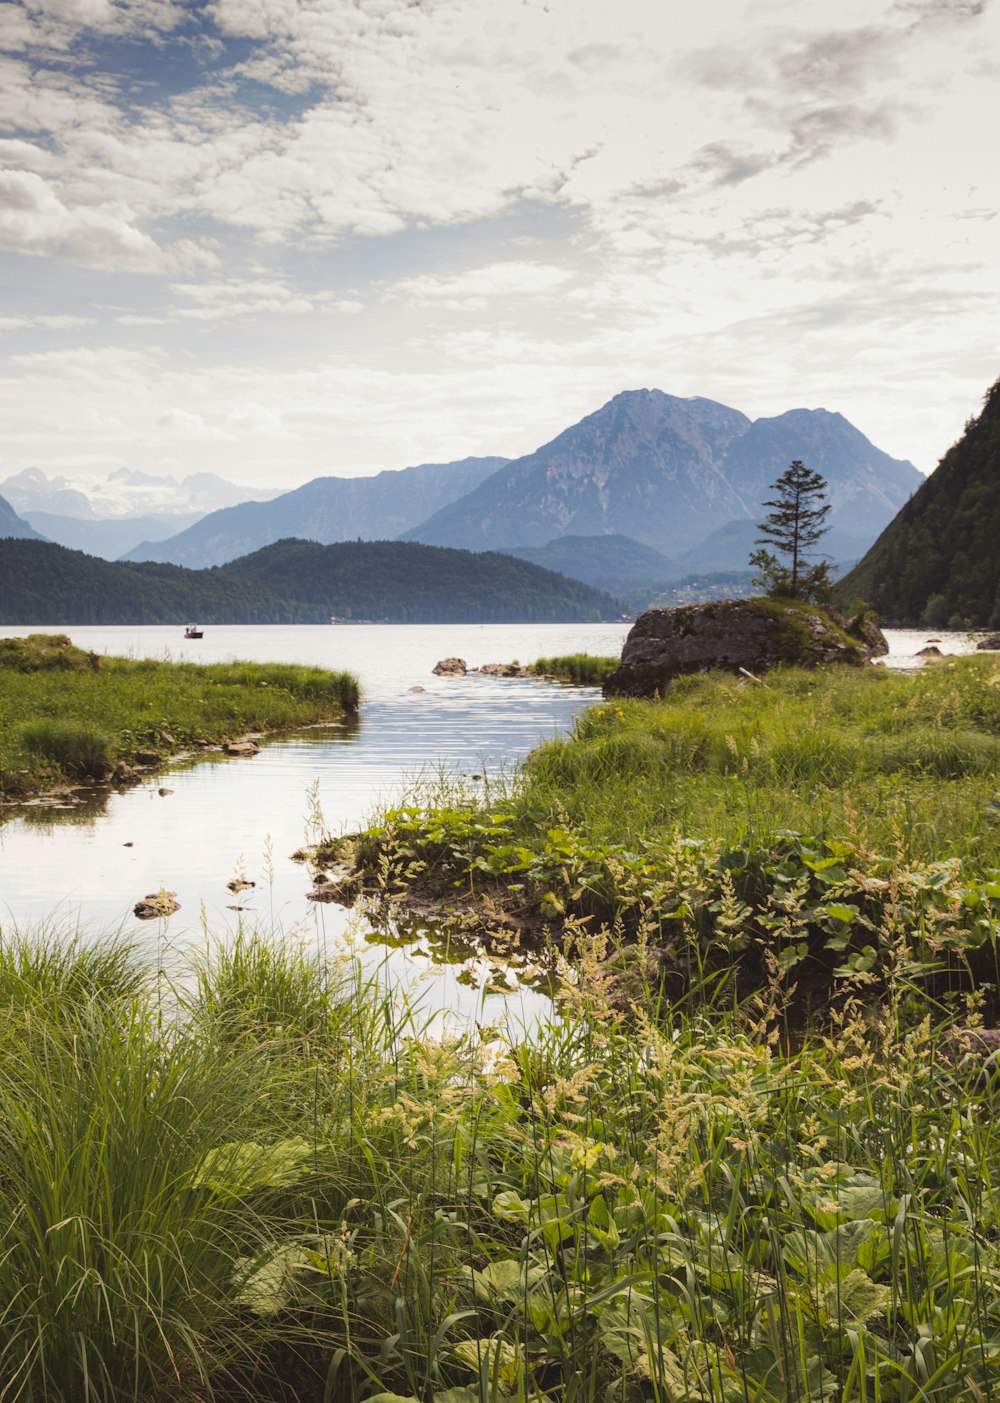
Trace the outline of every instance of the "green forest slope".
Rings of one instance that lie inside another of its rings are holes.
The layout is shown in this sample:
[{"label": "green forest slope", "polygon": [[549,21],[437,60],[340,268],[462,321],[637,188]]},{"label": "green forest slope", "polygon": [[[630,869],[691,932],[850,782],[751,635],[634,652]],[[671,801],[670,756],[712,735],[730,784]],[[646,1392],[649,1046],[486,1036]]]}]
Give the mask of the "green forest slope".
[{"label": "green forest slope", "polygon": [[330,545],[284,540],[224,567],[200,570],[155,563],[114,563],[39,541],[0,539],[0,625],[177,624],[194,618],[203,623],[326,623],[331,615],[398,622],[493,622],[584,621],[618,617],[617,602],[579,582],[505,556],[391,542],[355,542]]},{"label": "green forest slope", "polygon": [[350,542],[328,545],[291,539],[281,541],[223,567],[224,573],[271,590],[283,598],[293,598],[326,616],[333,614],[349,619],[389,619],[396,622],[478,622],[590,620],[616,618],[621,611],[612,598],[582,583],[498,552],[479,553],[396,541]]},{"label": "green forest slope", "polygon": [[931,477],[921,486],[854,569],[840,583],[837,594],[845,605],[861,598],[873,605],[885,623],[926,624],[932,627],[1000,627],[1000,430],[1000,379],[988,391],[981,415],[970,421],[962,438],[947,452]]}]

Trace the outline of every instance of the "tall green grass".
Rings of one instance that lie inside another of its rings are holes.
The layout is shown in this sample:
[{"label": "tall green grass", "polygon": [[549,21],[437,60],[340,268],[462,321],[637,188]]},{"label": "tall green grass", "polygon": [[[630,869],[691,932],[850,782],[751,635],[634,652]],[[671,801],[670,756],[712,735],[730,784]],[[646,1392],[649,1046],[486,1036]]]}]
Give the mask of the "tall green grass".
[{"label": "tall green grass", "polygon": [[470,924],[492,943],[537,943],[544,931],[606,925],[655,944],[670,997],[681,997],[710,972],[736,998],[770,980],[772,961],[798,990],[800,1011],[838,999],[855,975],[864,974],[877,994],[895,958],[902,930],[924,994],[953,1000],[970,987],[982,988],[992,1008],[1000,1008],[1000,673],[992,659],[968,658],[907,677],[877,669],[775,670],[764,684],[716,675],[682,679],[660,701],[603,702],[580,717],[572,737],[542,745],[512,780],[492,783],[481,793],[422,793],[382,815],[350,845],[351,858],[370,889],[407,901],[413,893],[461,906]]},{"label": "tall green grass", "polygon": [[579,686],[600,686],[619,664],[619,658],[578,653],[538,659],[529,666],[533,674],[553,677]]},{"label": "tall green grass", "polygon": [[91,723],[51,718],[46,718],[29,722],[21,726],[16,738],[28,754],[50,761],[63,773],[74,778],[100,780],[107,778],[114,767],[115,747],[110,737]]},{"label": "tall green grass", "polygon": [[998,1078],[979,1058],[965,1066],[941,1027],[908,1018],[906,989],[895,984],[877,1017],[849,1007],[823,1031],[782,1050],[764,1004],[781,996],[780,980],[753,1011],[679,1012],[668,1027],[648,1014],[654,989],[623,990],[606,932],[582,944],[580,968],[551,1019],[518,1041],[498,1027],[447,1037],[376,981],[338,965],[329,970],[294,942],[244,932],[237,944],[201,958],[196,980],[174,991],[130,950],[14,937],[0,941],[0,1372],[8,1398],[83,1403],[111,1400],[274,1399],[360,1403],[389,1395],[422,1403],[631,1399],[871,1403],[994,1399],[1000,1358],[1000,1214]]}]

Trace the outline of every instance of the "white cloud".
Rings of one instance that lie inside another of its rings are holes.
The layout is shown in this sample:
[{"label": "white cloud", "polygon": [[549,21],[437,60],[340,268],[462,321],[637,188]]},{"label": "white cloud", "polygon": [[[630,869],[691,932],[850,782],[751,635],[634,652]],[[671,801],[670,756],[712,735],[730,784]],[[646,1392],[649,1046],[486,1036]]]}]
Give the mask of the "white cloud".
[{"label": "white cloud", "polygon": [[[996,373],[992,307],[1000,291],[995,242],[1000,173],[982,154],[983,115],[995,106],[998,9],[967,0],[845,0],[833,11],[814,0],[721,0],[701,8],[663,0],[556,0],[514,5],[489,0],[215,1],[203,9],[162,1],[38,0],[14,9],[0,87],[0,248],[69,264],[107,274],[144,272],[159,295],[101,290],[113,320],[100,365],[85,356],[103,345],[80,326],[80,359],[14,360],[0,385],[12,415],[7,439],[27,455],[33,430],[55,457],[100,453],[102,432],[123,461],[243,451],[263,483],[276,471],[301,479],[334,466],[388,466],[465,451],[524,451],[618,389],[641,383],[726,399],[751,413],[776,412],[796,400],[842,409],[887,449],[930,465]],[[169,94],[157,86],[162,41],[198,46],[190,25],[209,19],[240,46],[238,64],[191,65]],[[56,291],[38,301],[36,328],[67,312]],[[511,235],[506,223],[531,208],[532,234]],[[101,65],[102,37],[134,41]],[[149,382],[119,372],[139,362]]]},{"label": "white cloud", "polygon": [[168,251],[161,248],[154,239],[136,226],[133,210],[118,204],[69,208],[45,179],[33,172],[0,168],[0,248],[15,252],[60,258],[96,268],[149,273],[165,273],[214,261],[214,256],[187,240],[176,242]]},{"label": "white cloud", "polygon": [[93,324],[94,319],[70,314],[37,314],[35,315],[22,315],[0,316],[0,332],[7,332],[31,329],[56,330],[74,329]]},{"label": "white cloud", "polygon": [[384,295],[387,300],[398,300],[418,307],[432,305],[440,309],[471,311],[480,311],[498,300],[509,303],[525,300],[532,302],[563,289],[573,277],[572,271],[564,267],[527,261],[503,261],[444,275],[425,275],[396,281],[385,288]]}]

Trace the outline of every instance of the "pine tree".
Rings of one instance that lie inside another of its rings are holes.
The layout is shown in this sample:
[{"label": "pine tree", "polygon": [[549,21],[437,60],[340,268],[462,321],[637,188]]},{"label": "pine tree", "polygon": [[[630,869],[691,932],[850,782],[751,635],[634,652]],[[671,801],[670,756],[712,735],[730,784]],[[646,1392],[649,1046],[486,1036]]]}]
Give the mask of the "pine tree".
[{"label": "pine tree", "polygon": [[[829,592],[828,564],[824,562],[810,566],[807,561],[809,551],[828,529],[824,523],[831,507],[825,500],[827,484],[821,475],[805,467],[801,460],[794,460],[786,471],[770,487],[776,495],[763,504],[772,509],[758,528],[761,534],[756,541],[765,548],[751,554],[750,563],[760,569],[760,580],[767,585],[770,593],[797,598],[824,598]],[[788,565],[780,564],[770,546],[789,559]]]}]

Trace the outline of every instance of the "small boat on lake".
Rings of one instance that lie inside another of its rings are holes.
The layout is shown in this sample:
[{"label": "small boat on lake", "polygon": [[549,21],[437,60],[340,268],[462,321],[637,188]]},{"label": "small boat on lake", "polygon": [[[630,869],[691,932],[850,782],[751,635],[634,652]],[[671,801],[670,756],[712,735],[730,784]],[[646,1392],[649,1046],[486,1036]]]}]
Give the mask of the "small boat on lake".
[{"label": "small boat on lake", "polygon": [[203,636],[203,630],[199,629],[196,624],[188,624],[185,630],[184,639],[201,639]]}]

